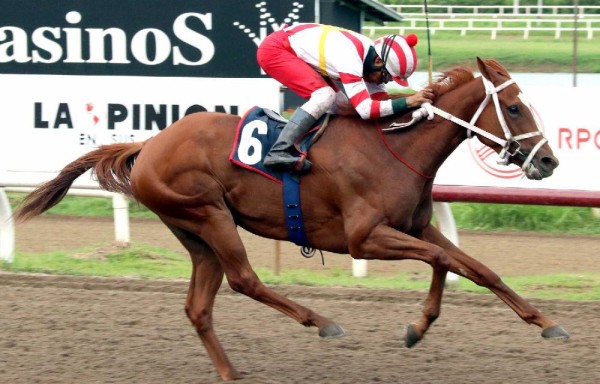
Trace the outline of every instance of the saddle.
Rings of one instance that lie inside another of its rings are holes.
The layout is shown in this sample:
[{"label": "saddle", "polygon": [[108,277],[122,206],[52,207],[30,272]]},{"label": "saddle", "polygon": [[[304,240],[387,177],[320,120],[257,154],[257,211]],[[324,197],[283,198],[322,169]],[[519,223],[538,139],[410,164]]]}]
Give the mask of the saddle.
[{"label": "saddle", "polygon": [[[278,137],[288,120],[276,112],[269,109],[255,106],[244,115],[237,126],[235,138],[230,156],[230,161],[237,165],[255,172],[274,181],[283,182],[285,171],[274,171],[264,166],[263,160]],[[321,136],[329,119],[329,115],[327,114],[316,121],[312,129],[310,130],[295,143],[295,149],[298,156],[306,156],[309,149]]]}]

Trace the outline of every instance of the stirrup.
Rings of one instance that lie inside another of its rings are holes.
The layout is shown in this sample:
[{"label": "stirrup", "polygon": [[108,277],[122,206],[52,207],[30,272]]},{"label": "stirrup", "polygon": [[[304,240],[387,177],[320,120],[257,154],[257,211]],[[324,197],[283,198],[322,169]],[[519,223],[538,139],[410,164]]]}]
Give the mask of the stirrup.
[{"label": "stirrup", "polygon": [[311,162],[306,159],[306,155],[302,154],[298,157],[293,156],[293,155],[286,151],[276,151],[276,154],[269,153],[263,162],[264,165],[268,168],[277,171],[287,171],[304,172],[310,170],[312,165]]}]

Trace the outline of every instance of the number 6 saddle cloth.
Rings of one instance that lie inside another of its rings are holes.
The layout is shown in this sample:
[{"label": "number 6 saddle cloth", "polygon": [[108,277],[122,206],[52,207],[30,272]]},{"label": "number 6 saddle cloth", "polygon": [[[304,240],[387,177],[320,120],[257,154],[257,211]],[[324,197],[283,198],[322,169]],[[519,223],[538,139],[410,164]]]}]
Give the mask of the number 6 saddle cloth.
[{"label": "number 6 saddle cloth", "polygon": [[[248,111],[242,118],[238,124],[232,150],[229,158],[231,162],[245,168],[258,173],[274,181],[282,183],[284,171],[272,171],[263,165],[263,159],[277,139],[287,121],[284,117],[269,109],[255,106]],[[315,123],[314,127],[295,143],[295,156],[306,155],[310,146],[318,138],[317,134],[328,118],[327,114]]]}]

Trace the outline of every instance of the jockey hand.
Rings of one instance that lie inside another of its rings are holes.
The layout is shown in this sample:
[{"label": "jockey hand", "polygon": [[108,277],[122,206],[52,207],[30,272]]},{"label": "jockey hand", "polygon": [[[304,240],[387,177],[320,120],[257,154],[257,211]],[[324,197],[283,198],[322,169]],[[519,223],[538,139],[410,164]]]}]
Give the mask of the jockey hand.
[{"label": "jockey hand", "polygon": [[406,97],[406,102],[408,107],[419,107],[425,103],[432,103],[435,98],[434,92],[429,88],[423,88],[423,89],[410,96]]}]

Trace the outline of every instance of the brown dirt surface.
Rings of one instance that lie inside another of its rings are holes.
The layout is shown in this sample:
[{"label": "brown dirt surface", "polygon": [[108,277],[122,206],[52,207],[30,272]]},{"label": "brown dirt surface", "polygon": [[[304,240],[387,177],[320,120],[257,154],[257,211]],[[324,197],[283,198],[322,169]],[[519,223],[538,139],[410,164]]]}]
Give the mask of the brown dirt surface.
[{"label": "brown dirt surface", "polygon": [[[401,339],[405,325],[418,318],[425,297],[424,293],[393,290],[275,286],[275,290],[338,322],[349,334],[343,339],[320,341],[314,328],[304,328],[283,315],[223,286],[215,304],[215,327],[232,361],[247,377],[239,383],[325,383],[329,384],[382,383],[600,383],[600,302],[566,302],[554,300],[531,300],[532,304],[564,326],[572,334],[569,341],[553,342],[542,339],[538,328],[526,324],[495,296],[445,292],[441,315],[422,342],[412,349],[406,349]],[[188,282],[52,276],[0,273],[0,383],[216,383],[220,380],[182,310]],[[488,234],[460,232],[461,247],[504,277],[535,274],[600,272],[600,264],[596,260],[600,246],[598,237],[503,233]],[[69,218],[46,216],[17,227],[17,249],[22,252],[80,249],[86,246],[106,247],[113,239],[112,219]],[[131,240],[184,252],[170,233],[158,221],[132,219]],[[326,254],[324,267],[317,258],[304,259],[294,246],[281,244],[282,268],[352,268],[349,256]],[[242,232],[254,266],[273,267],[275,243]],[[429,267],[404,261],[391,263],[369,263],[369,273],[375,275],[395,274],[399,271],[429,272]]]}]

